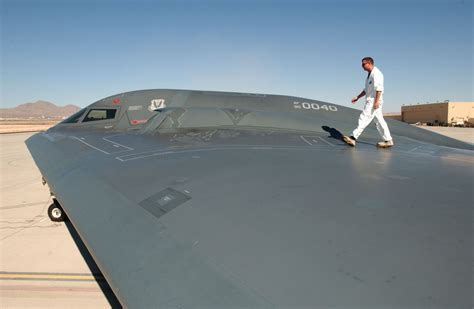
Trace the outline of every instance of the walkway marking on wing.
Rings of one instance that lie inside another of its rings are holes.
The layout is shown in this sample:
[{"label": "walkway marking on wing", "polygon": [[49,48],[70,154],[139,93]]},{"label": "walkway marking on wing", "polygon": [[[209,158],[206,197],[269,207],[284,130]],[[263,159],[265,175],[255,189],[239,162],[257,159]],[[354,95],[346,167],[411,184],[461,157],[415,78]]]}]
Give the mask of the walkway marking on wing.
[{"label": "walkway marking on wing", "polygon": [[308,144],[312,146],[313,144],[307,140],[304,136],[299,136],[302,137],[300,138],[304,140],[302,141],[304,141]]},{"label": "walkway marking on wing", "polygon": [[[171,155],[198,152],[205,152],[223,150],[300,150],[309,151],[307,150],[316,151],[339,151],[339,149],[349,149],[345,147],[340,148],[326,141],[326,142],[333,147],[320,147],[298,146],[265,145],[248,145],[244,144],[240,145],[207,147],[189,149],[185,148],[171,149],[170,148],[164,149],[163,148],[149,151],[133,153],[115,157],[116,160],[123,162],[147,158],[149,157]],[[420,151],[414,151],[417,147],[407,151],[394,149],[393,148],[392,152],[403,154],[434,157],[439,158],[457,161],[468,162],[472,163],[473,159],[466,160],[465,156],[453,158],[452,156],[444,156],[436,155],[435,151],[422,150]],[[364,151],[377,152],[377,147],[369,148],[358,148],[357,151]],[[316,146],[306,139],[305,143],[309,145]],[[299,137],[304,141],[303,136]]]},{"label": "walkway marking on wing", "polygon": [[117,158],[128,160],[126,159],[129,157],[135,157],[141,155],[147,155],[155,153],[176,153],[179,151],[194,151],[194,149],[226,149],[231,147],[239,149],[244,148],[249,149],[247,148],[262,146],[266,146],[273,147],[273,145],[258,145],[240,144],[237,144],[233,145],[223,145],[215,147],[209,146],[203,146],[200,148],[196,148],[182,147],[172,146],[164,149],[162,148],[157,149],[148,151],[140,152],[129,154],[123,155]]},{"label": "walkway marking on wing", "polygon": [[71,136],[71,138],[75,139],[94,149],[99,151],[108,155],[109,155],[111,154],[94,146],[84,141],[80,138],[74,137],[76,136]]},{"label": "walkway marking on wing", "polygon": [[310,150],[317,151],[315,150],[321,151],[328,150],[333,151],[333,149],[315,148],[304,147],[298,146],[292,146],[270,145],[234,145],[230,146],[210,147],[203,148],[169,151],[170,150],[158,151],[152,151],[141,153],[134,154],[130,154],[123,156],[114,158],[122,162],[123,162],[146,158],[156,156],[161,156],[174,154],[178,154],[198,152],[204,152],[222,150],[302,150],[306,151]]},{"label": "walkway marking on wing", "polygon": [[426,154],[433,154],[437,152],[435,151],[433,151],[421,148],[425,145],[420,145],[416,147],[415,147],[407,152],[414,152],[416,151],[417,153]]},{"label": "walkway marking on wing", "polygon": [[318,137],[319,139],[328,144],[332,146],[336,146],[334,144],[321,137]]},{"label": "walkway marking on wing", "polygon": [[121,134],[117,134],[115,135],[104,137],[102,139],[113,144],[114,144],[114,146],[118,145],[118,146],[128,149],[128,151],[134,150],[135,149],[118,143],[114,141],[109,140],[109,138],[113,137],[114,136],[120,135]]},{"label": "walkway marking on wing", "polygon": [[420,146],[417,146],[407,152],[412,152],[416,150],[421,147],[422,147],[422,145],[418,145]]},{"label": "walkway marking on wing", "polygon": [[84,137],[80,137],[80,138],[73,136],[70,137],[72,138],[79,141],[84,144],[107,155],[116,154],[125,152],[132,151],[135,149],[113,141],[108,138],[119,135],[119,134],[108,136],[101,139],[105,141],[106,142],[111,143],[113,147],[118,148],[122,147],[126,149],[124,150],[109,152],[106,151],[97,147],[86,142]]},{"label": "walkway marking on wing", "polygon": [[12,272],[0,272],[0,280],[36,280],[34,281],[40,280],[40,281],[44,280],[67,281],[94,281],[105,280],[102,274],[89,274],[67,273],[46,273]]},{"label": "walkway marking on wing", "polygon": [[312,146],[315,144],[317,144],[319,140],[322,141],[327,144],[331,146],[336,146],[325,139],[319,136],[309,136],[307,135],[303,136],[303,135],[299,137],[308,144]]},{"label": "walkway marking on wing", "polygon": [[[254,147],[245,147],[247,148],[239,147],[219,147],[217,148],[193,149],[188,150],[176,151],[168,151],[152,152],[144,153],[141,155],[137,154],[134,156],[135,154],[132,154],[121,157],[116,157],[116,159],[122,162],[135,160],[155,156],[160,156],[172,154],[179,154],[193,152],[200,152],[218,150],[229,150],[250,149]],[[124,158],[124,157],[128,157],[129,158]]]}]

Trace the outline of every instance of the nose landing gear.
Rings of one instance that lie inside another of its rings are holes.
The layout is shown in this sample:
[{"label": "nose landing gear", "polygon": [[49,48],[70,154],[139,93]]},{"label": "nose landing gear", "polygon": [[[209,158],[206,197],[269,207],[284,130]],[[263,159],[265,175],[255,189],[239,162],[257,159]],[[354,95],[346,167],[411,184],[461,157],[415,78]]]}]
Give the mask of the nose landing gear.
[{"label": "nose landing gear", "polygon": [[49,206],[48,211],[48,215],[51,221],[58,222],[62,222],[68,219],[66,214],[59,203],[54,197],[53,199],[53,203]]}]

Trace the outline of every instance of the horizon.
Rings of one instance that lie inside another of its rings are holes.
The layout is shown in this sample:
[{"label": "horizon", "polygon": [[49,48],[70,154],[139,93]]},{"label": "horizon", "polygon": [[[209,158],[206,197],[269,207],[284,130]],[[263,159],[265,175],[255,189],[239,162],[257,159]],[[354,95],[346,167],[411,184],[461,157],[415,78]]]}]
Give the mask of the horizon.
[{"label": "horizon", "polygon": [[[80,108],[83,108],[87,106],[81,106],[77,104],[71,103],[64,104],[60,104],[53,102],[45,100],[39,99],[40,100],[36,100],[33,102],[28,102],[22,103],[18,105],[10,107],[0,107],[0,109],[9,109],[16,108],[22,105],[29,104],[45,103],[49,103],[54,105],[57,107],[63,107],[72,106]],[[383,113],[386,114],[400,114],[401,112],[401,107],[404,106],[420,105],[427,104],[448,103],[454,103],[452,102],[461,103],[468,103],[472,101],[461,101],[443,100],[445,101],[427,102],[421,102],[410,104],[404,104],[400,106],[400,110],[398,111],[388,111],[384,110]],[[205,90],[189,90],[192,91],[207,91]],[[330,102],[326,102],[326,103],[335,104],[335,103]],[[167,89],[170,90],[180,90],[178,89]],[[140,89],[143,90],[151,90],[149,89]],[[256,94],[262,94],[260,93],[253,93]],[[90,104],[95,103],[94,101]]]},{"label": "horizon", "polygon": [[102,0],[98,1],[4,0],[2,4],[2,41],[1,108],[8,108],[41,100],[64,106],[70,104],[84,107],[105,97],[124,92],[145,89],[181,89],[274,94],[302,97],[362,109],[363,98],[354,105],[349,100],[362,90],[366,74],[361,68],[360,60],[371,55],[385,76],[384,113],[399,112],[403,104],[409,105],[449,101],[473,101],[472,82],[473,62],[472,1],[407,1],[403,0],[369,1],[265,1],[157,1],[142,0],[135,2]]}]

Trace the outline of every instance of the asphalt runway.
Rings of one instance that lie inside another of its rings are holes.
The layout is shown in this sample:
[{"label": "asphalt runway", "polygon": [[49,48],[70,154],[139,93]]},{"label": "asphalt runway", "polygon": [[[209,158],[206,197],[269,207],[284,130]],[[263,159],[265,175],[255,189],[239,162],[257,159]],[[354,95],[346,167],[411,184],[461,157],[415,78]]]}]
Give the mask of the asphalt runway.
[{"label": "asphalt runway", "polygon": [[[0,134],[0,296],[0,308],[102,308],[119,307],[119,304],[73,227],[70,223],[55,223],[50,221],[47,215],[47,209],[51,203],[48,187],[42,185],[40,174],[24,143],[27,138],[35,133]],[[441,128],[429,127],[430,130],[469,142],[474,143],[474,128]]]}]

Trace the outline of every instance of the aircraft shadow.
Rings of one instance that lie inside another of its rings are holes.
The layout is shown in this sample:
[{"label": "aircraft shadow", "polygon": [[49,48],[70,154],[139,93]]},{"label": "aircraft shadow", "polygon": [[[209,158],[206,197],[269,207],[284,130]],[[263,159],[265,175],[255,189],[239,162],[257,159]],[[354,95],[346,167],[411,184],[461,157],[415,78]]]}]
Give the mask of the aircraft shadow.
[{"label": "aircraft shadow", "polygon": [[111,308],[118,309],[122,307],[102,273],[90,254],[87,248],[81,239],[79,235],[70,221],[66,219],[65,223],[68,230],[81,254],[83,257],[96,281],[110,305]]}]

